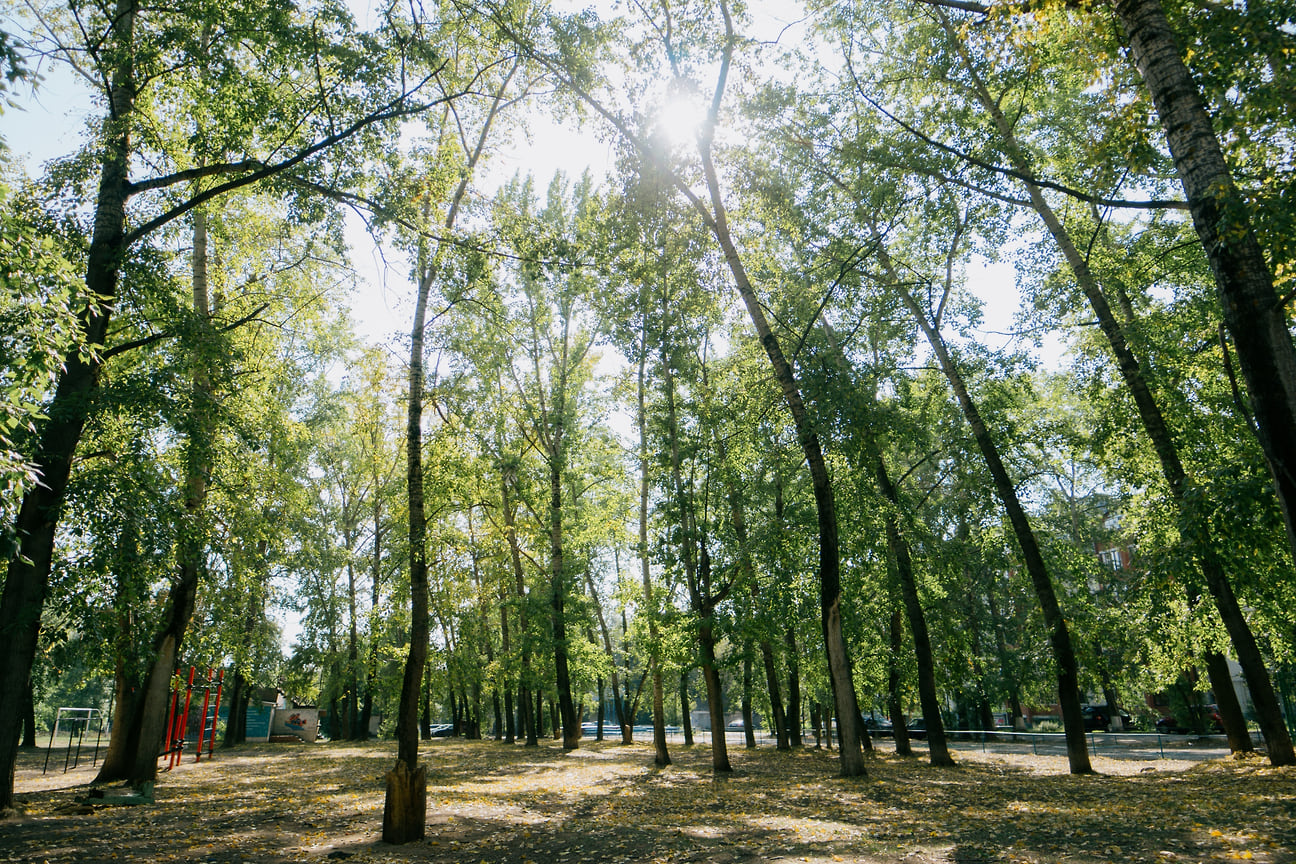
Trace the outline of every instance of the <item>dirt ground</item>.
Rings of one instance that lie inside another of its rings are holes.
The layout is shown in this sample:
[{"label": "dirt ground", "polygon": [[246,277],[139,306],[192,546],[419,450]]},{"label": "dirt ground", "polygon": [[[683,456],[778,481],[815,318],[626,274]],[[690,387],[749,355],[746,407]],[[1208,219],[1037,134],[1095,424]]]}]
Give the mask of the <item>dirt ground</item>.
[{"label": "dirt ground", "polygon": [[394,764],[394,743],[245,746],[161,775],[154,803],[125,806],[87,797],[95,769],[87,764],[63,774],[62,750],[51,756],[49,774],[41,774],[44,750],[23,753],[16,784],[24,813],[0,821],[0,860],[48,864],[135,861],[301,864],[330,861],[447,864],[577,864],[583,862],[754,864],[758,862],[957,862],[1188,862],[1230,860],[1296,863],[1296,769],[1271,769],[1258,758],[1190,763],[1095,760],[1098,776],[1070,777],[1063,758],[960,753],[958,767],[937,770],[918,758],[902,759],[884,751],[868,756],[868,778],[838,779],[833,752],[731,749],[732,775],[712,777],[707,747],[672,747],[673,766],[655,770],[650,746],[588,742],[569,754],[550,741],[537,748],[443,739],[425,743],[421,756],[429,765],[428,837],[422,842],[397,847],[380,843],[385,773]]}]

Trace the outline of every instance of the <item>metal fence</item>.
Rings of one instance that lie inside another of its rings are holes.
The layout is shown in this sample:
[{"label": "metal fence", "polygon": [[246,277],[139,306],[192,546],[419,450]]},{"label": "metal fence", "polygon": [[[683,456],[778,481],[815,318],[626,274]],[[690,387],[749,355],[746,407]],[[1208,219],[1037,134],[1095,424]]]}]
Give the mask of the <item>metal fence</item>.
[{"label": "metal fence", "polygon": [[[1139,760],[1178,759],[1195,760],[1223,757],[1229,753],[1227,738],[1222,735],[1189,735],[1165,733],[1115,732],[1086,732],[1090,755],[1108,758]],[[978,750],[984,752],[1066,756],[1065,734],[1061,733],[1006,731],[946,730],[947,744],[954,750]],[[745,747],[746,737],[743,730],[726,729],[727,747]],[[775,746],[776,740],[771,730],[756,729],[753,734],[758,746]],[[679,746],[684,743],[683,730],[676,726],[667,726],[668,744]],[[634,741],[651,741],[652,726],[636,725],[634,729]],[[694,745],[711,745],[710,730],[694,729],[693,736]],[[604,740],[619,740],[619,729],[611,724],[604,724]],[[874,746],[886,747],[891,735],[873,733]],[[806,745],[814,746],[814,734],[802,735]],[[916,747],[925,747],[925,738],[912,740]],[[1263,742],[1254,741],[1256,735],[1252,732],[1253,742],[1260,748]],[[594,737],[593,732],[587,731],[586,738]]]}]

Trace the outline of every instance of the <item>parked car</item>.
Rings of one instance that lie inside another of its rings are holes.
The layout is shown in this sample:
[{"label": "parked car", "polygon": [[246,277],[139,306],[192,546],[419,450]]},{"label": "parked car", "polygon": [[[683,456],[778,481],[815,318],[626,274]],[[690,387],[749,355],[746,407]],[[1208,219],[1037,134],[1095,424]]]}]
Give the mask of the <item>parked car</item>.
[{"label": "parked car", "polygon": [[892,737],[893,733],[893,725],[889,718],[883,717],[870,716],[864,718],[864,726],[873,737]]},{"label": "parked car", "polygon": [[1082,706],[1082,714],[1085,731],[1110,731],[1112,726],[1111,718],[1118,715],[1121,719],[1121,729],[1128,730],[1134,728],[1134,722],[1128,712],[1119,709],[1114,713],[1107,704]]},{"label": "parked car", "polygon": [[927,736],[925,721],[924,717],[914,717],[906,725],[910,739],[924,740]]},{"label": "parked car", "polygon": [[443,737],[454,737],[454,728],[453,724],[438,724],[430,727],[429,734],[432,738]]},{"label": "parked car", "polygon": [[1191,731],[1188,727],[1181,725],[1173,716],[1163,716],[1156,721],[1155,725],[1157,733],[1168,734],[1187,734]]}]

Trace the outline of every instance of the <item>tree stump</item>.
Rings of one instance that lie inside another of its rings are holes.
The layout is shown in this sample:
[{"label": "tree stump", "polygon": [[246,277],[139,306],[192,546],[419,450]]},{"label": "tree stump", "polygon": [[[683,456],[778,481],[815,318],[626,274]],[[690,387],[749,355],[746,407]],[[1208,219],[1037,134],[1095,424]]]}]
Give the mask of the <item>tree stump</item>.
[{"label": "tree stump", "polygon": [[427,765],[420,765],[412,771],[405,762],[401,761],[386,776],[386,795],[383,822],[382,841],[393,844],[401,844],[424,839],[426,828],[427,778]]}]

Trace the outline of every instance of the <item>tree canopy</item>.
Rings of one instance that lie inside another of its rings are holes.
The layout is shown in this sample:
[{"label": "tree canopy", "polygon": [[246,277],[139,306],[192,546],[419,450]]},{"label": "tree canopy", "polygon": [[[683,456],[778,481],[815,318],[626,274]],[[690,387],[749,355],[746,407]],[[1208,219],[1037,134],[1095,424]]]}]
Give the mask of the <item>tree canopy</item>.
[{"label": "tree canopy", "polygon": [[[713,0],[579,11],[533,4],[397,4],[371,10],[366,30],[335,0],[191,4],[180,11],[116,1],[27,5],[0,35],[0,81],[11,121],[47,66],[80,78],[98,115],[78,150],[25,168],[0,149],[0,511],[7,562],[0,605],[0,811],[13,804],[16,748],[70,696],[115,714],[113,741],[100,777],[150,791],[176,667],[226,669],[232,698],[226,740],[236,744],[252,691],[271,686],[323,711],[328,738],[398,737],[383,836],[397,842],[423,837],[426,785],[417,743],[443,724],[452,734],[534,744],[550,733],[571,750],[609,724],[625,743],[652,723],[657,764],[670,763],[664,727],[767,726],[782,749],[830,743],[842,776],[862,775],[882,717],[904,753],[913,716],[936,765],[949,764],[946,731],[1058,722],[1073,773],[1088,773],[1091,717],[1221,727],[1234,751],[1251,750],[1253,724],[1273,765],[1296,764],[1289,730],[1296,717],[1296,354],[1292,350],[1295,7],[1285,1],[1229,7],[1134,0],[1092,6],[927,0],[872,6],[749,4]],[[547,123],[567,124],[611,154],[608,172],[508,173]],[[387,263],[385,292],[410,299],[387,341],[364,345],[345,306],[382,304],[356,261],[372,247]],[[732,770],[724,735],[711,736],[713,771]]]}]

